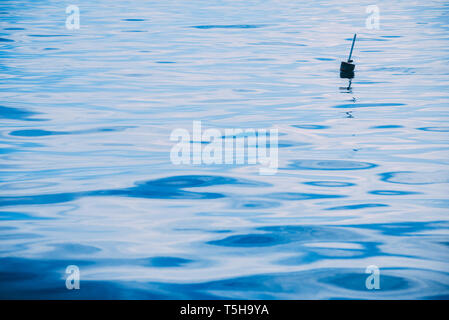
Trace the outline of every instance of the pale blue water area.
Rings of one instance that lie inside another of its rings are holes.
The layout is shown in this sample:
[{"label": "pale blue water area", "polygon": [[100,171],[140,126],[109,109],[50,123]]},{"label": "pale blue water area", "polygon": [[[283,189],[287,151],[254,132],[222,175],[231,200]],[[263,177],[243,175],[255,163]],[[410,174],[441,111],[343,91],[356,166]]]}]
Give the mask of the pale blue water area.
[{"label": "pale blue water area", "polygon": [[[0,1],[0,298],[6,298],[235,299],[447,299],[449,295],[449,145],[449,4],[443,1],[163,1]],[[279,170],[274,176],[259,175],[258,165],[174,165],[170,160],[170,133],[178,127],[191,131],[193,121],[202,121],[203,128],[279,129]],[[358,34],[353,56],[356,66],[352,90],[345,90],[348,80],[339,78],[340,61],[346,60],[354,32]],[[66,30],[66,5],[79,5],[81,29]],[[380,10],[380,30],[365,28],[366,6],[376,4]],[[79,266],[81,290],[66,290],[66,266]],[[365,286],[369,264],[380,268],[380,290],[368,290]]]}]

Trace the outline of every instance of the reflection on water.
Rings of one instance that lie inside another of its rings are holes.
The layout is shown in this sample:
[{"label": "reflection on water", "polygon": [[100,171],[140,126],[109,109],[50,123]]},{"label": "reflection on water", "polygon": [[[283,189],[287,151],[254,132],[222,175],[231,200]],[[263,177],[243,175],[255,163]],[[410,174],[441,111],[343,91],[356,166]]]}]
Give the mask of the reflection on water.
[{"label": "reflection on water", "polygon": [[[449,180],[447,108],[449,87],[447,5],[442,2],[417,4],[380,2],[381,30],[365,30],[364,4],[255,1],[226,3],[180,2],[113,2],[102,0],[93,2],[80,1],[81,30],[65,29],[65,3],[53,2],[6,1],[1,3],[0,47],[0,123],[0,298],[203,299],[345,299],[449,299],[448,185]],[[279,170],[275,176],[260,176],[256,166],[173,166],[170,161],[170,132],[177,127],[189,130],[196,119],[211,128],[277,128],[279,132]],[[345,59],[355,32],[358,40],[353,55],[357,64],[356,77],[339,78],[339,62]],[[65,268],[75,264],[81,269],[81,290],[65,289]],[[367,290],[365,268],[373,264],[381,269],[381,290]]]}]

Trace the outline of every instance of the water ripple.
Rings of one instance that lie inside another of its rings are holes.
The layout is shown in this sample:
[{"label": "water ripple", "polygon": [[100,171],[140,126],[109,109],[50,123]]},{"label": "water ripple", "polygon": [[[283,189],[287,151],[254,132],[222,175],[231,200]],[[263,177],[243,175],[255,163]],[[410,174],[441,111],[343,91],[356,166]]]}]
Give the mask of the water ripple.
[{"label": "water ripple", "polygon": [[375,167],[378,165],[371,163],[365,162],[361,162],[345,160],[295,160],[291,161],[286,169],[291,170],[353,170],[370,169]]},{"label": "water ripple", "polygon": [[267,186],[267,184],[228,177],[216,176],[210,176],[192,175],[190,176],[176,176],[141,182],[134,187],[119,189],[114,189],[65,193],[46,194],[27,196],[22,196],[0,197],[0,206],[29,205],[62,203],[72,201],[82,197],[103,196],[117,196],[132,197],[152,199],[216,199],[225,197],[225,195],[220,193],[204,192],[195,192],[182,190],[186,188],[203,187],[229,184],[233,185],[254,186],[252,187],[263,186]]},{"label": "water ripple", "polygon": [[265,26],[266,25],[247,24],[234,24],[230,25],[202,25],[192,26],[192,28],[203,29],[246,29],[261,28]]},{"label": "water ripple", "polygon": [[402,103],[354,103],[352,104],[342,104],[334,106],[332,107],[337,108],[356,108],[375,107],[386,107],[403,106],[406,104]]},{"label": "water ripple", "polygon": [[0,106],[0,118],[11,119],[35,121],[37,119],[31,119],[29,118],[37,113],[32,112],[22,109],[14,108],[10,107]]},{"label": "water ripple", "polygon": [[424,172],[402,171],[396,172],[386,172],[380,174],[381,180],[386,182],[393,183],[402,184],[417,185],[426,184],[445,183],[449,183],[449,172],[444,171],[430,172]]}]

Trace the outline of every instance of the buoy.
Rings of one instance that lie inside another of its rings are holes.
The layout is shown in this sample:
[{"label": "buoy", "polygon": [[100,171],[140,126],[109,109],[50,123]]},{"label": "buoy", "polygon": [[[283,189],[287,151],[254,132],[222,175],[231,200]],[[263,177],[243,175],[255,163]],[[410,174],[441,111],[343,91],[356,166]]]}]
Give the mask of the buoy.
[{"label": "buoy", "polygon": [[356,34],[354,34],[354,35],[350,52],[347,62],[343,61],[341,63],[340,72],[340,76],[343,78],[353,78],[354,74],[355,64],[352,63],[353,61],[351,58],[355,42],[356,38]]}]

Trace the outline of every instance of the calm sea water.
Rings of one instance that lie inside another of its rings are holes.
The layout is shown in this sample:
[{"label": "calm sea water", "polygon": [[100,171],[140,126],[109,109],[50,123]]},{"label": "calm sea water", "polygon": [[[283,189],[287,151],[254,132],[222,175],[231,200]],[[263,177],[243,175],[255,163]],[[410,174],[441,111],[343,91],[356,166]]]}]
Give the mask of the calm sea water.
[{"label": "calm sea water", "polygon": [[[80,7],[81,29],[66,30],[66,1],[1,1],[0,7],[0,298],[142,298],[359,299],[449,298],[449,151],[449,14],[447,1],[357,1],[103,1],[72,1]],[[275,176],[261,176],[256,165],[173,165],[170,160],[170,132],[178,127],[191,131],[193,120],[201,120],[204,128],[277,128],[279,132],[279,170]],[[353,57],[357,66],[351,90],[345,90],[348,80],[339,78],[339,61],[346,59],[354,32],[358,35]],[[66,266],[77,265],[81,272],[81,290],[66,290]],[[380,10],[380,30],[366,29],[366,5],[377,4]],[[367,290],[365,268],[371,264],[380,268],[380,290]]]}]

